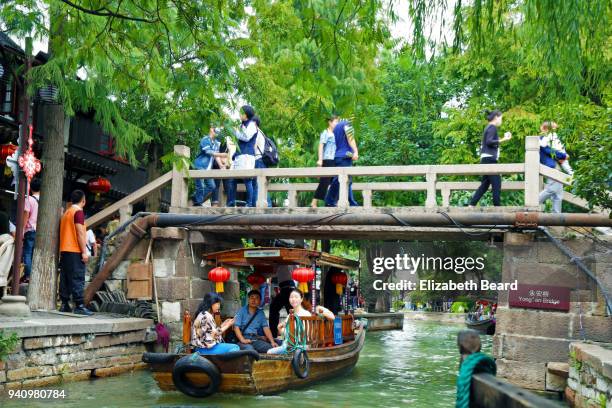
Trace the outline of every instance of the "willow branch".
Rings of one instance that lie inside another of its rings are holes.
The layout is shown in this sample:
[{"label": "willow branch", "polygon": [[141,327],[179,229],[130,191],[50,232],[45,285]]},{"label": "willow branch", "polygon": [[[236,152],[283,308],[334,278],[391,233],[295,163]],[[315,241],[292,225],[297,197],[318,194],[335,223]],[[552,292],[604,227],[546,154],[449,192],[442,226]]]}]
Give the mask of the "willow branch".
[{"label": "willow branch", "polygon": [[[139,22],[150,23],[156,23],[158,20],[152,20],[144,18],[130,16],[114,12],[106,8],[96,10],[88,9],[72,2],[73,1],[67,0],[60,0],[64,3],[78,10],[87,14],[104,17],[112,17],[120,19]],[[105,11],[99,11],[103,9]]]}]

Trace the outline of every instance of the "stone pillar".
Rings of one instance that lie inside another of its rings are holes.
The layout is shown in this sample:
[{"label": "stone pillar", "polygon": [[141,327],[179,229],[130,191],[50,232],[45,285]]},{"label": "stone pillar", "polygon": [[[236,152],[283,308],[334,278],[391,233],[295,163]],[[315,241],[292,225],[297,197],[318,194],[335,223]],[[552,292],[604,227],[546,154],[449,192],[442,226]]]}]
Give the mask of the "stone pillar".
[{"label": "stone pillar", "polygon": [[363,201],[363,207],[366,208],[372,208],[372,191],[370,190],[364,190],[362,191]]},{"label": "stone pillar", "polygon": [[126,222],[131,218],[133,210],[133,209],[132,205],[127,205],[119,209],[119,221],[120,225],[124,224]]},{"label": "stone pillar", "polygon": [[525,139],[525,149],[526,147],[525,158],[525,207],[530,207],[535,209],[539,208],[539,200],[540,178],[539,168],[540,164],[539,157],[539,136],[527,136]]},{"label": "stone pillar", "polygon": [[186,159],[187,163],[187,168],[185,169],[176,163],[173,164],[172,177],[171,204],[172,207],[186,207],[188,202],[188,184],[186,178],[186,173],[189,169],[190,155],[190,148],[182,145],[176,145],[174,148],[174,154],[180,158]]},{"label": "stone pillar", "polygon": [[348,176],[345,174],[338,174],[339,190],[339,198],[337,204],[338,208],[349,208],[348,191]]},{"label": "stone pillar", "polygon": [[256,206],[259,208],[267,208],[268,206],[267,198],[268,192],[268,183],[266,175],[258,175],[256,179],[257,179],[258,193],[256,199]]},{"label": "stone pillar", "polygon": [[437,203],[436,198],[436,185],[435,185],[437,177],[436,173],[428,172],[426,175],[427,189],[427,193],[425,207],[428,208],[432,208],[436,207]]}]

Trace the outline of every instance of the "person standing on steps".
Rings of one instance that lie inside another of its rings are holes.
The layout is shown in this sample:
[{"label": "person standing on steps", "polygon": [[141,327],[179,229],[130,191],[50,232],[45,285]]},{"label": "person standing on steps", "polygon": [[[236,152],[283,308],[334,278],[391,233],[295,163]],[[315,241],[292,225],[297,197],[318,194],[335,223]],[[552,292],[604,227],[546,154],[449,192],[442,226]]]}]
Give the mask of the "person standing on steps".
[{"label": "person standing on steps", "polygon": [[71,195],[71,204],[66,210],[60,222],[60,297],[62,304],[60,312],[72,312],[69,302],[71,297],[75,305],[74,314],[91,315],[94,313],[86,308],[83,303],[83,295],[86,267],[89,257],[86,245],[86,235],[85,216],[83,210],[86,204],[85,193],[81,190],[74,190]]},{"label": "person standing on steps", "polygon": [[[511,139],[512,135],[509,131],[505,133],[503,138],[499,140],[498,133],[498,129],[502,123],[502,113],[498,110],[485,112],[488,123],[484,131],[480,151],[480,164],[497,164],[500,152],[500,143]],[[491,185],[492,188],[493,202],[494,206],[501,206],[500,198],[501,188],[501,177],[498,173],[493,175],[484,175],[480,185],[470,200],[470,206],[475,206]]]}]

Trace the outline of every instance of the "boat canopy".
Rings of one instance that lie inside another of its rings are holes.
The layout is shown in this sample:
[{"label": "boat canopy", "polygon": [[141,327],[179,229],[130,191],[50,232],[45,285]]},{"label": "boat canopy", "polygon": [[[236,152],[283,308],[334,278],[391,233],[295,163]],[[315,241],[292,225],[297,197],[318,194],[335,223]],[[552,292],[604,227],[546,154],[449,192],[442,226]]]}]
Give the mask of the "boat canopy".
[{"label": "boat canopy", "polygon": [[336,267],[345,270],[354,270],[359,268],[359,261],[352,260],[327,253],[313,250],[298,248],[258,247],[254,248],[242,248],[211,253],[204,256],[206,260],[217,265],[222,265],[242,267],[251,266],[258,267],[258,271],[265,274],[272,274],[274,265],[290,265],[311,266],[315,263],[320,266],[324,265]]}]

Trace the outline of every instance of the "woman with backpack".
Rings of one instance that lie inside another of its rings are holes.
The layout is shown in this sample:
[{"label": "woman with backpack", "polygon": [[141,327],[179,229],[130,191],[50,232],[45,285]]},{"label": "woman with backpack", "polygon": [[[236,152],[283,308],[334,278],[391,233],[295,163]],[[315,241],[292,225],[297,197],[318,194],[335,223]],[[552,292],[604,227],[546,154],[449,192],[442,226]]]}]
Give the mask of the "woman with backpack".
[{"label": "woman with backpack", "polygon": [[[258,132],[256,137],[255,160],[255,169],[263,169],[268,168],[264,160],[264,154],[266,147],[266,138],[265,134],[261,131],[260,127],[261,119],[256,115],[253,119],[257,127]],[[258,185],[256,177],[253,182],[253,199],[251,203],[251,207],[256,207],[257,200],[258,194]],[[267,201],[268,207],[272,207],[271,199],[268,192]]]},{"label": "woman with backpack", "polygon": [[[239,170],[251,170],[255,168],[255,148],[258,130],[256,124],[253,120],[255,113],[254,109],[248,105],[244,105],[240,110],[241,121],[242,123],[240,127],[235,133],[238,140],[238,151],[235,157],[232,165],[232,169]],[[246,190],[246,207],[253,207],[254,200],[253,195],[253,178],[243,178]],[[228,183],[228,206],[234,206],[236,194],[236,179],[230,179]]]}]

